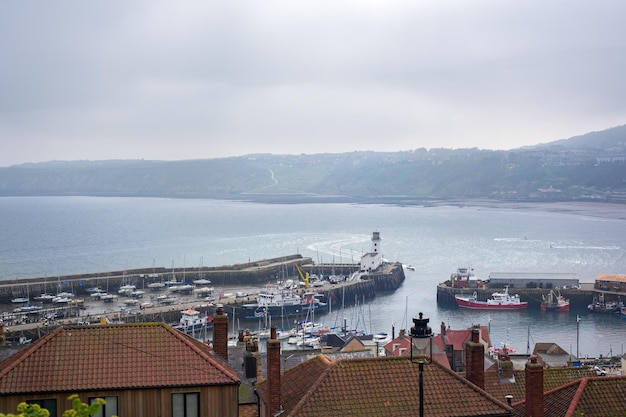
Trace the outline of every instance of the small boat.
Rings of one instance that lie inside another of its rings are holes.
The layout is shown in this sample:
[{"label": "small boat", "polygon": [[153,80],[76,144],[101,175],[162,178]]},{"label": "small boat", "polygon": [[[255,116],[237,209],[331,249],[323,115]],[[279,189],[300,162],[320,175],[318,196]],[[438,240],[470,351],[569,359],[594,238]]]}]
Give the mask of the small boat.
[{"label": "small boat", "polygon": [[150,290],[157,291],[165,287],[165,284],[161,282],[154,282],[147,285]]},{"label": "small boat", "polygon": [[570,305],[569,299],[565,299],[560,293],[558,294],[551,290],[550,291],[547,296],[542,296],[543,299],[540,307],[542,311],[558,311],[556,312],[565,311],[569,311]]},{"label": "small boat", "polygon": [[13,310],[15,313],[35,313],[40,311],[44,308],[40,306],[29,305],[25,305],[17,308]]},{"label": "small boat", "polygon": [[42,293],[38,296],[34,297],[34,300],[44,303],[47,303],[52,302],[55,297],[55,295],[48,293]]},{"label": "small boat", "polygon": [[203,298],[210,295],[214,292],[214,288],[212,287],[201,287],[193,290],[193,292],[197,297],[202,298]]},{"label": "small boat", "polygon": [[130,295],[136,288],[136,286],[131,284],[127,284],[120,287],[118,291],[118,294],[123,295]]},{"label": "small boat", "polygon": [[211,284],[211,281],[207,279],[201,278],[202,279],[193,280],[193,284],[194,284],[198,286],[203,286]]},{"label": "small boat", "polygon": [[414,267],[411,265],[405,265],[405,269],[413,271],[415,271],[415,267]]},{"label": "small boat", "polygon": [[195,289],[194,285],[188,284],[183,284],[179,285],[175,285],[171,286],[168,287],[171,292],[178,293],[190,293]]},{"label": "small boat", "polygon": [[619,313],[621,308],[625,305],[621,302],[611,301],[605,301],[603,293],[598,297],[600,298],[594,299],[593,303],[588,305],[588,310],[595,313]]},{"label": "small boat", "polygon": [[67,304],[73,300],[75,296],[73,293],[69,292],[59,292],[61,293],[57,293],[55,297],[53,298],[52,302],[56,304]]},{"label": "small boat", "polygon": [[258,294],[256,302],[243,304],[242,309],[245,318],[259,318],[268,315],[272,317],[284,317],[300,315],[304,317],[313,314],[328,312],[328,304],[319,300],[320,295],[314,292],[308,291],[301,295],[291,289],[286,289],[271,285],[268,286]]},{"label": "small boat", "polygon": [[212,316],[201,315],[200,311],[192,309],[189,309],[181,311],[181,318],[179,322],[174,324],[173,327],[181,332],[189,334],[208,329],[212,328],[213,322],[212,324],[213,319]]},{"label": "small boat", "polygon": [[386,332],[380,332],[373,335],[373,339],[372,339],[376,344],[384,346],[384,345],[388,343],[392,340],[390,335]]},{"label": "small boat", "polygon": [[130,295],[131,298],[143,298],[143,296],[145,293],[144,291],[140,290],[135,290],[131,292]]},{"label": "small boat", "polygon": [[528,306],[528,302],[522,302],[518,294],[510,295],[508,291],[508,287],[507,286],[503,292],[495,292],[485,301],[478,300],[475,290],[471,296],[454,295],[458,306],[462,308],[475,309],[504,310],[509,310],[526,309]]},{"label": "small boat", "polygon": [[16,304],[20,304],[27,303],[30,301],[28,297],[16,297],[11,300],[12,303]]},{"label": "small boat", "polygon": [[114,294],[104,293],[102,294],[100,294],[100,300],[106,303],[110,303],[114,301],[118,296]]}]

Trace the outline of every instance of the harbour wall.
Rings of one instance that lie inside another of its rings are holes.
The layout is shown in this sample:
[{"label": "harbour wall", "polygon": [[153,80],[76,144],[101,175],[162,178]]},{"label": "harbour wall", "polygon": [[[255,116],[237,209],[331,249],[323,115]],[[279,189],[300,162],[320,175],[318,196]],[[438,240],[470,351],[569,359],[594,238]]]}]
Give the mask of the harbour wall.
[{"label": "harbour wall", "polygon": [[[282,280],[290,279],[299,280],[296,264],[310,274],[329,276],[334,275],[348,276],[360,268],[360,264],[345,263],[339,264],[314,264],[310,258],[296,254],[233,265],[216,267],[174,268],[168,269],[160,267],[69,275],[52,277],[24,278],[0,281],[0,303],[9,304],[12,298],[28,296],[32,298],[42,293],[56,293],[69,290],[79,296],[86,295],[89,288],[98,287],[115,294],[122,285],[131,284],[140,289],[147,288],[148,284],[175,279],[182,282],[190,282],[202,278],[209,279],[213,287],[252,286],[260,286]],[[357,290],[349,290],[369,298],[377,291],[396,290],[405,278],[400,263],[384,264],[381,271],[368,274],[366,280],[374,280],[373,284],[356,284]]]},{"label": "harbour wall", "polygon": [[[488,299],[493,292],[502,291],[502,288],[456,288],[450,287],[444,284],[437,285],[437,303],[443,306],[456,306],[455,295],[467,295],[476,292],[478,300],[484,301]],[[578,289],[571,288],[569,289],[559,289],[561,295],[570,300],[570,307],[576,309],[583,309],[593,302],[594,298],[599,295],[597,291],[592,290]],[[550,289],[530,288],[514,288],[508,290],[512,294],[519,294],[521,301],[525,301],[529,303],[529,308],[539,308],[543,297],[549,293]],[[610,301],[611,297],[607,295],[606,300]]]}]

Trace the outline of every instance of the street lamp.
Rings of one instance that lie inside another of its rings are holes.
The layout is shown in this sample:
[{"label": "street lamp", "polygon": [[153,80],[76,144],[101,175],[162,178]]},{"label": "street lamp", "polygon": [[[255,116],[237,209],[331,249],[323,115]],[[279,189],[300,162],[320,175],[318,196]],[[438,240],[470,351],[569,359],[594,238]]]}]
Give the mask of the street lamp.
[{"label": "street lamp", "polygon": [[[414,326],[410,329],[411,347],[411,362],[413,362],[413,339],[415,338],[420,340],[429,339],[428,349],[429,347],[429,354],[427,358],[422,357],[418,360],[419,370],[419,401],[420,403],[419,416],[424,417],[424,364],[432,364],[432,339],[433,341],[432,329],[428,326],[429,318],[424,318],[422,312],[420,312],[418,317],[414,317],[413,320]],[[424,348],[427,346],[424,343]]]}]

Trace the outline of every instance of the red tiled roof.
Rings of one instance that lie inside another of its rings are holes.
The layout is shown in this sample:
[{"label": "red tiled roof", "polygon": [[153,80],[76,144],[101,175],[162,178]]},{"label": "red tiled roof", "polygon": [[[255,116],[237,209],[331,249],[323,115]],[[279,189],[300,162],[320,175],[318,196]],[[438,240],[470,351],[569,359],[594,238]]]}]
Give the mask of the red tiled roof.
[{"label": "red tiled roof", "polygon": [[210,353],[208,346],[162,323],[144,323],[140,324],[62,327],[24,349],[19,356],[7,358],[0,363],[0,394],[28,392],[46,392],[174,386],[199,386],[239,383],[239,379],[234,371]]},{"label": "red tiled roof", "polygon": [[[453,350],[458,351],[464,350],[465,343],[471,340],[472,328],[469,328],[460,330],[448,329],[445,330],[445,335],[440,333],[434,337],[435,342],[440,346],[445,349],[445,345],[453,345]],[[491,346],[491,342],[489,336],[487,327],[481,325],[480,330],[480,338],[486,342],[487,346]]]},{"label": "red tiled roof", "polygon": [[[490,371],[485,371],[485,390],[497,399],[504,400],[506,395],[513,395],[512,401],[515,402],[523,401],[525,397],[525,370],[514,370],[512,380],[501,378],[497,370]],[[543,378],[543,387],[544,392],[569,384],[573,381],[577,381],[585,377],[596,376],[594,369],[586,368],[554,368],[544,369]]]},{"label": "red tiled roof", "polygon": [[[419,364],[405,357],[387,357],[331,361],[321,355],[285,372],[282,377],[282,401],[286,416],[311,417],[360,416],[378,417],[406,417],[419,414]],[[443,416],[511,416],[512,409],[453,372],[434,362],[424,366],[424,414],[432,417]],[[259,392],[264,398],[267,383],[262,382],[259,387]]]},{"label": "red tiled roof", "polygon": [[620,282],[626,282],[626,275],[622,274],[600,274],[596,277],[596,281],[601,281]]},{"label": "red tiled roof", "polygon": [[[544,417],[573,417],[581,415],[588,417],[599,417],[623,415],[626,410],[626,377],[592,377],[581,379],[544,393]],[[526,417],[525,406],[525,401],[514,404],[516,417]]]}]

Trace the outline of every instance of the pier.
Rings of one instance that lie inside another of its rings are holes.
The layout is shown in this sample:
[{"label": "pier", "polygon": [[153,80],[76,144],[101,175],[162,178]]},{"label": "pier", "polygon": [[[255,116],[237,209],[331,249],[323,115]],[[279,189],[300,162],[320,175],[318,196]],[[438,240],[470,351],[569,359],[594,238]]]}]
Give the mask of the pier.
[{"label": "pier", "polygon": [[[478,300],[487,300],[493,292],[499,291],[503,288],[493,288],[489,287],[475,288],[454,288],[444,284],[437,285],[437,303],[444,306],[456,306],[455,295],[466,295],[475,292]],[[593,302],[594,298],[600,296],[600,291],[594,290],[593,284],[583,285],[579,288],[575,288],[559,289],[560,294],[570,301],[571,308],[576,309],[583,309]],[[528,302],[528,308],[539,308],[543,298],[549,293],[550,289],[534,288],[515,288],[509,288],[510,294],[519,294],[522,301]],[[609,294],[607,300],[610,299],[611,294]],[[616,299],[618,294],[615,294]]]},{"label": "pier", "polygon": [[[312,260],[298,255],[292,255],[287,257],[275,258],[229,266],[181,269],[149,268],[48,278],[32,278],[6,281],[0,284],[0,299],[2,303],[2,318],[6,339],[16,342],[19,338],[36,339],[46,335],[60,325],[70,325],[95,324],[103,321],[133,323],[154,321],[171,323],[179,320],[181,310],[192,308],[211,315],[216,303],[225,305],[226,310],[236,316],[237,310],[244,302],[253,300],[260,289],[266,284],[288,279],[300,280],[295,265],[307,272],[329,277],[334,273],[355,274],[356,279],[340,281],[334,284],[325,280],[322,286],[314,287],[332,306],[349,305],[374,298],[378,293],[394,291],[404,282],[405,276],[401,263],[384,263],[374,271],[360,273],[360,264],[313,264]],[[148,285],[153,282],[164,282],[173,278],[182,283],[204,278],[211,281],[210,286],[214,288],[213,297],[197,297],[190,292],[184,295],[174,304],[162,305],[157,303],[153,306],[147,307],[120,305],[131,298],[120,295],[117,301],[108,304],[91,300],[88,290],[95,287],[101,288],[112,294],[116,294],[122,285],[134,285],[139,289],[145,290],[144,299],[155,298],[156,292],[149,290]],[[16,304],[11,303],[11,299],[20,296],[33,297],[45,292],[52,293],[71,290],[76,296],[75,301],[61,306],[49,303],[29,302],[43,308],[29,312],[14,312]],[[244,289],[247,297],[235,297],[236,291]]]}]

